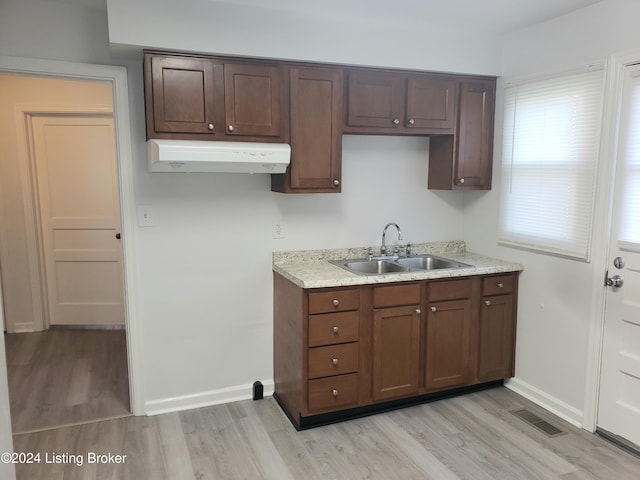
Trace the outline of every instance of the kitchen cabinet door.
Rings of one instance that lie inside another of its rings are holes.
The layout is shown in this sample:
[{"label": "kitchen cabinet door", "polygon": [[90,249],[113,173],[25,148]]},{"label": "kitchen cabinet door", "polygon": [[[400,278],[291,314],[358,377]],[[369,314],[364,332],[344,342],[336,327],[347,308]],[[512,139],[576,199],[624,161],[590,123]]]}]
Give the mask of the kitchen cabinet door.
[{"label": "kitchen cabinet door", "polygon": [[282,137],[282,100],[283,96],[282,67],[278,65],[266,65],[249,63],[245,64],[224,63],[224,78],[226,134],[230,136]]},{"label": "kitchen cabinet door", "polygon": [[289,69],[290,103],[290,128],[291,162],[286,175],[272,175],[272,190],[281,192],[302,193],[339,193],[341,189],[342,119],[342,72],[336,69],[293,67]]},{"label": "kitchen cabinet door", "polygon": [[406,80],[404,76],[393,73],[359,71],[349,73],[345,130],[349,127],[374,127],[368,132],[385,132],[396,133],[404,122],[405,111],[404,104],[405,84]]},{"label": "kitchen cabinet door", "polygon": [[147,72],[145,88],[147,115],[147,138],[157,138],[159,134],[178,134],[183,133],[204,134],[204,136],[216,135],[214,113],[217,102],[214,89],[214,72],[217,66],[209,59],[155,55],[146,55],[145,66]]},{"label": "kitchen cabinet door", "polygon": [[433,136],[430,140],[428,184],[429,189],[460,190],[491,190],[495,92],[495,79],[466,79],[458,81],[458,116],[454,134]]},{"label": "kitchen cabinet door", "polygon": [[427,311],[425,387],[429,391],[453,387],[462,386],[469,383],[471,378],[470,360],[471,309],[471,299],[458,300],[430,303]]},{"label": "kitchen cabinet door", "polygon": [[514,295],[501,295],[499,296],[491,296],[483,298],[481,309],[479,336],[477,375],[479,382],[483,382],[502,379],[514,376],[515,325],[514,308]]},{"label": "kitchen cabinet door", "polygon": [[419,306],[415,305],[374,310],[373,317],[373,350],[372,354],[373,382],[372,396],[374,401],[378,401],[414,395],[418,393],[419,385],[420,326],[421,320],[421,312]]},{"label": "kitchen cabinet door", "polygon": [[452,131],[455,119],[455,83],[453,79],[437,77],[430,75],[412,75],[407,80],[407,88],[405,126],[415,133],[424,132],[429,133],[440,129]]}]

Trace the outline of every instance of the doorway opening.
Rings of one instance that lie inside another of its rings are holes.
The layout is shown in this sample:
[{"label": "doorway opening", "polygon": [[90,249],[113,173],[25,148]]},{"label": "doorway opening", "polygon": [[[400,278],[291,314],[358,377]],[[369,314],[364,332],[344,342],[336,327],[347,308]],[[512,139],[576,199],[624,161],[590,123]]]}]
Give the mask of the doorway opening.
[{"label": "doorway opening", "polygon": [[3,149],[3,184],[1,190],[3,210],[0,247],[6,348],[13,434],[131,414],[130,402],[122,259],[118,172],[111,82],[48,78],[40,76],[4,74],[0,72],[3,95],[0,114],[6,141],[16,143]]}]

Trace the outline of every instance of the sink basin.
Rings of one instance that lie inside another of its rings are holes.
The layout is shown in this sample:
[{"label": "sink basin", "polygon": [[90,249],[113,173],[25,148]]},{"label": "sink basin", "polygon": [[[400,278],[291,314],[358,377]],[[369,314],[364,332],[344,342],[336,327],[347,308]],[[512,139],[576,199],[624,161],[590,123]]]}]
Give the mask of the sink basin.
[{"label": "sink basin", "polygon": [[343,267],[356,273],[369,274],[375,274],[392,273],[409,271],[409,268],[387,260],[368,260],[363,260],[347,261],[342,263]]},{"label": "sink basin", "polygon": [[469,267],[469,265],[439,257],[427,255],[428,256],[421,256],[401,258],[397,259],[396,262],[401,265],[412,269],[423,270],[446,269]]},{"label": "sink basin", "polygon": [[334,264],[353,273],[364,275],[378,275],[388,273],[396,273],[443,269],[456,269],[460,268],[471,267],[471,265],[466,264],[452,260],[431,255],[419,255],[408,257],[389,257],[385,258],[338,260],[330,261]]}]

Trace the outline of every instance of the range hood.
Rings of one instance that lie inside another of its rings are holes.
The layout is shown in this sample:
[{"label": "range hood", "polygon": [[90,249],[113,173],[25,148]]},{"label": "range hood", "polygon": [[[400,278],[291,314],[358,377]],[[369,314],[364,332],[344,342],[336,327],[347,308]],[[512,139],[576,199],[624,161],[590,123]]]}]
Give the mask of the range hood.
[{"label": "range hood", "polygon": [[148,167],[150,172],[183,173],[261,173],[273,174],[284,173],[290,162],[290,148],[289,144],[209,141],[163,140],[152,139],[148,141]]}]

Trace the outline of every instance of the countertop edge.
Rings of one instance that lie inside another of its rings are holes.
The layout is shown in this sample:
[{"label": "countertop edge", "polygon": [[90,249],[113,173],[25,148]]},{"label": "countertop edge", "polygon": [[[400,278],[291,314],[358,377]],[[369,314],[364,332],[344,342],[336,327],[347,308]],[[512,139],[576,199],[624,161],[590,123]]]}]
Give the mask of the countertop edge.
[{"label": "countertop edge", "polygon": [[296,252],[293,257],[298,261],[290,261],[288,256],[285,261],[280,263],[274,253],[273,272],[277,273],[303,289],[329,288],[334,287],[378,284],[463,277],[504,273],[524,270],[522,264],[489,257],[459,249],[453,251],[440,253],[448,258],[472,265],[472,268],[446,269],[392,273],[377,275],[360,275],[349,272],[331,263],[317,254],[315,250],[311,260],[306,260]]}]

